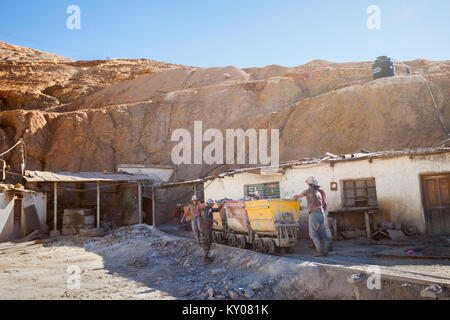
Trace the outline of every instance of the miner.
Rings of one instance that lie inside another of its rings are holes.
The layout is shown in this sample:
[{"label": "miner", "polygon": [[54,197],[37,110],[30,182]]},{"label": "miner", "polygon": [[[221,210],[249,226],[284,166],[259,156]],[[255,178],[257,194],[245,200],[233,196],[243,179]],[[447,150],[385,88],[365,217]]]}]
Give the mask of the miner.
[{"label": "miner", "polygon": [[183,223],[185,219],[190,213],[191,215],[191,224],[195,239],[200,246],[201,242],[201,238],[203,226],[202,225],[202,218],[201,214],[202,210],[206,205],[199,202],[197,197],[195,194],[191,199],[192,203],[191,204],[184,214],[182,220]]},{"label": "miner", "polygon": [[[319,255],[328,256],[328,239],[325,227],[325,200],[322,195],[318,181],[316,177],[312,176],[305,181],[308,185],[308,188],[301,193],[293,197],[293,200],[297,200],[305,196],[307,200],[307,206],[309,214],[309,235],[313,242],[316,248],[316,256],[321,256]],[[323,239],[324,245],[320,244]]]},{"label": "miner", "polygon": [[220,212],[222,208],[222,204],[215,208],[214,207],[215,201],[212,199],[207,199],[206,206],[204,210],[204,217],[203,232],[204,236],[203,247],[203,258],[204,262],[208,262],[212,260],[209,256],[209,252],[212,242],[212,231],[213,223],[218,223],[214,220],[213,213],[216,212]]}]

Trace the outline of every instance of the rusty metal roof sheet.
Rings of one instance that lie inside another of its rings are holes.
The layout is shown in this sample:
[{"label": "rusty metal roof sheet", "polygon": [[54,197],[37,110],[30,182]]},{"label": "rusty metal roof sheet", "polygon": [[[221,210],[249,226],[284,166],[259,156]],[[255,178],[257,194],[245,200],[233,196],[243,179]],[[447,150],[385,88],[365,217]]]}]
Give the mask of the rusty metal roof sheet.
[{"label": "rusty metal roof sheet", "polygon": [[[280,169],[293,167],[312,164],[328,163],[331,164],[342,162],[372,159],[377,159],[392,158],[406,156],[415,156],[437,154],[450,152],[450,147],[438,147],[436,148],[427,148],[411,149],[396,151],[361,152],[361,153],[348,154],[344,155],[342,154],[334,156],[328,156],[321,158],[308,158],[284,162],[278,165],[268,166],[259,166],[237,169],[218,174],[218,178],[222,178],[228,176],[232,176],[236,174],[255,171]],[[166,183],[157,185],[161,188],[167,188],[200,183],[216,179],[212,176],[208,176],[203,178],[185,181]]]},{"label": "rusty metal roof sheet", "polygon": [[59,172],[37,171],[32,171],[26,170],[24,177],[27,182],[64,182],[68,183],[79,182],[83,182],[87,183],[92,182],[121,182],[128,181],[132,182],[139,181],[152,181],[155,179],[146,175],[141,175],[118,173],[85,172]]}]

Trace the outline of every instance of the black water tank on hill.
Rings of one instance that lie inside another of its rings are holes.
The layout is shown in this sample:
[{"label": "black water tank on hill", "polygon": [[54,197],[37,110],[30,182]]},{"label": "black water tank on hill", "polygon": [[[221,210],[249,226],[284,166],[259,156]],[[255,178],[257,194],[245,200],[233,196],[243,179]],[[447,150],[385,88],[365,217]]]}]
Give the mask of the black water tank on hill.
[{"label": "black water tank on hill", "polygon": [[379,56],[375,61],[372,67],[373,77],[375,79],[377,79],[385,77],[390,77],[395,76],[395,68],[393,60],[386,56]]}]

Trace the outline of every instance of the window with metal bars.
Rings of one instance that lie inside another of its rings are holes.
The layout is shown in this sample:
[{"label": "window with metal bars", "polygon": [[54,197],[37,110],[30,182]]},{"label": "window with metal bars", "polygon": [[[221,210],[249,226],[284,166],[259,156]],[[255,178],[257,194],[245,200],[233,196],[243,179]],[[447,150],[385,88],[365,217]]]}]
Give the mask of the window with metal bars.
[{"label": "window with metal bars", "polygon": [[344,206],[345,208],[364,207],[377,207],[377,200],[375,178],[368,178],[370,179],[346,180],[343,181],[343,188]]},{"label": "window with metal bars", "polygon": [[274,183],[270,183],[254,185],[249,185],[245,186],[245,195],[249,197],[252,197],[258,199],[261,192],[264,199],[279,199],[280,197],[280,189],[279,184],[280,183],[276,182]]}]

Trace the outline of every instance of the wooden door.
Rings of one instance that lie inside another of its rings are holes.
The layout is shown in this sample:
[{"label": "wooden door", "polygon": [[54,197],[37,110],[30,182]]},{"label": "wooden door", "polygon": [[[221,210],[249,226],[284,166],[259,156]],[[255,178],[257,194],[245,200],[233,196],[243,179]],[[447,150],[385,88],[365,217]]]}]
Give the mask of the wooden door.
[{"label": "wooden door", "polygon": [[445,174],[422,176],[422,182],[423,202],[425,214],[425,220],[427,233],[436,235],[443,234],[450,234],[450,193],[449,189],[450,183],[450,173]]}]

